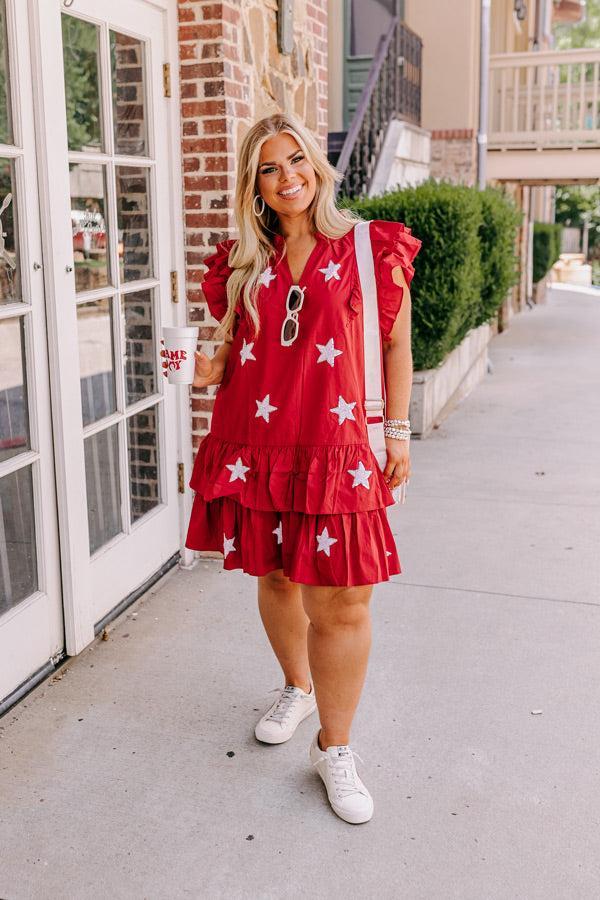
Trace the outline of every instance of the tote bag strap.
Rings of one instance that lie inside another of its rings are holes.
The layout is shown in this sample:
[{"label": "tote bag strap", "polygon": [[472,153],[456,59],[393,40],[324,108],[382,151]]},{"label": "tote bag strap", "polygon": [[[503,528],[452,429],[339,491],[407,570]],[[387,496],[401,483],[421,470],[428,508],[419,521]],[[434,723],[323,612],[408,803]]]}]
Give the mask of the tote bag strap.
[{"label": "tote bag strap", "polygon": [[363,303],[364,350],[365,362],[365,410],[368,424],[383,423],[385,405],[382,372],[382,357],[376,282],[369,227],[371,221],[360,221],[354,227],[355,249]]}]

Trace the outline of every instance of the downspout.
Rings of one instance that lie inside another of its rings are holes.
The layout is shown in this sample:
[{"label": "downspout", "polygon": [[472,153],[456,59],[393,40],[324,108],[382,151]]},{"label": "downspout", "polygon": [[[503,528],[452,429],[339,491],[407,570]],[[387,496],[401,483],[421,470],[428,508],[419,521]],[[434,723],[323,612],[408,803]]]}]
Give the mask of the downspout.
[{"label": "downspout", "polygon": [[540,50],[542,39],[544,23],[542,21],[544,14],[544,7],[543,0],[539,0],[536,2],[535,13],[535,21],[534,30],[533,49],[536,51]]},{"label": "downspout", "polygon": [[491,0],[481,0],[480,23],[480,54],[479,101],[479,118],[477,140],[477,164],[478,186],[481,191],[486,188],[486,164],[488,121],[489,89],[490,34]]}]

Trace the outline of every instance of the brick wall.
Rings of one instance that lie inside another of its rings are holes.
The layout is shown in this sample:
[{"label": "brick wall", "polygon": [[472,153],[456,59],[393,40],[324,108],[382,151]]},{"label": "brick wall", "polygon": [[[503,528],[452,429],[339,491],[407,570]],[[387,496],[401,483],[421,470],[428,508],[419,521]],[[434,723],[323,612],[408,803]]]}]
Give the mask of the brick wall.
[{"label": "brick wall", "polygon": [[446,129],[444,130],[433,130],[431,134],[431,160],[430,173],[432,177],[448,180],[457,184],[475,185],[477,181],[477,144],[475,132],[471,129]]},{"label": "brick wall", "polygon": [[[186,283],[189,322],[200,325],[200,338],[209,354],[216,324],[208,312],[201,289],[204,267],[201,261],[218,241],[236,235],[232,212],[236,154],[244,134],[257,119],[278,111],[290,111],[301,117],[319,138],[324,149],[327,142],[327,21],[326,0],[294,0],[294,48],[290,55],[280,54],[277,47],[277,1],[273,0],[225,0],[217,3],[206,0],[179,0],[179,33],[182,145],[184,180]],[[215,389],[192,391],[193,440],[195,448],[209,427]]]}]

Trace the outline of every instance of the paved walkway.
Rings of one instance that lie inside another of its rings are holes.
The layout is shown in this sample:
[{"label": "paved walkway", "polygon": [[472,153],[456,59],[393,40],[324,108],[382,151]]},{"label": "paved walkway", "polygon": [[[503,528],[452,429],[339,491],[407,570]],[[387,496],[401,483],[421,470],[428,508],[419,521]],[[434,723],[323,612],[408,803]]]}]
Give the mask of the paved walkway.
[{"label": "paved walkway", "polygon": [[0,897],[10,900],[117,900],[199,898],[355,898],[495,900],[596,900],[600,890],[600,514],[600,392],[599,388],[600,298],[561,293],[545,306],[520,314],[492,344],[493,372],[430,439],[413,445],[413,472],[407,504],[392,513],[405,574],[376,589],[373,602],[374,642],[368,677],[352,736],[376,803],[375,819],[363,826],[345,825],[330,812],[321,783],[308,764],[307,751],[316,720],[305,721],[289,744],[268,748],[254,741],[252,726],[281,679],[259,620],[251,577],[220,573],[220,562],[201,563],[194,572],[174,572],[114,624],[107,642],[98,641],[0,721]]}]

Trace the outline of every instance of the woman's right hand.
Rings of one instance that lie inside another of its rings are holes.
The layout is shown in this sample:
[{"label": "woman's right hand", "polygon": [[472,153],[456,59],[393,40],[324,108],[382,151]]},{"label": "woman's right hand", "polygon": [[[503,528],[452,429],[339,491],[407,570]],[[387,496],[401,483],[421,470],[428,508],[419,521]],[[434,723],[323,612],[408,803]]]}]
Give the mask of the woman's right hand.
[{"label": "woman's right hand", "polygon": [[[203,352],[195,351],[195,370],[192,385],[197,388],[215,384],[220,384],[222,380],[225,366],[222,361],[215,356],[212,360]],[[164,377],[168,377],[168,363],[166,359],[166,352],[164,349],[164,340],[161,339],[162,348],[160,354],[163,359],[162,365]]]},{"label": "woman's right hand", "polygon": [[219,384],[222,380],[224,369],[214,358],[209,358],[204,352],[200,351],[195,353],[195,371],[193,383],[193,387],[198,388],[214,384]]}]

